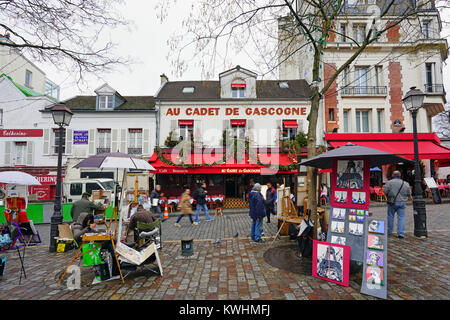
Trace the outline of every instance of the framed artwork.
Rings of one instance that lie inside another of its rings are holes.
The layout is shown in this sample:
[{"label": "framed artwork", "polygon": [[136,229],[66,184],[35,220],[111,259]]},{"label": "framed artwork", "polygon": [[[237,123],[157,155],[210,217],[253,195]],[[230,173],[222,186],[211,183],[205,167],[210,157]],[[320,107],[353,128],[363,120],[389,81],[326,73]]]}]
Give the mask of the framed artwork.
[{"label": "framed artwork", "polygon": [[351,221],[355,222],[357,217],[356,215],[349,215],[349,216],[348,220]]},{"label": "framed artwork", "polygon": [[367,241],[368,247],[369,249],[384,250],[383,241],[381,237],[381,236],[370,234],[368,236],[368,243]]},{"label": "framed artwork", "polygon": [[364,228],[363,224],[359,223],[349,223],[349,234],[357,236],[362,236],[364,232],[363,231]]},{"label": "framed artwork", "polygon": [[344,159],[333,160],[333,164],[331,182],[331,190],[332,194],[331,201],[331,206],[335,206],[359,209],[368,209],[369,203],[369,184],[370,170],[369,159]]},{"label": "framed artwork", "polygon": [[352,160],[338,160],[337,165],[336,188],[355,189],[363,189],[364,181],[364,160],[356,160],[350,159]]},{"label": "framed artwork", "polygon": [[346,241],[346,238],[344,237],[338,236],[334,236],[334,234],[331,238],[331,242],[335,244],[338,244],[345,245]]},{"label": "framed artwork", "polygon": [[331,223],[331,232],[336,233],[344,233],[345,222],[343,221],[335,221],[334,219]]},{"label": "framed artwork", "polygon": [[374,266],[383,267],[383,252],[377,251],[368,250],[366,256],[366,264],[369,266]]},{"label": "framed artwork", "polygon": [[338,219],[343,220],[345,219],[345,215],[346,209],[344,208],[333,208],[332,218],[334,219]]},{"label": "framed artwork", "polygon": [[384,221],[382,220],[370,220],[368,224],[368,232],[373,233],[384,234]]},{"label": "framed artwork", "polygon": [[365,210],[358,209],[356,212],[357,215],[360,216],[364,216],[365,214]]},{"label": "framed artwork", "polygon": [[355,215],[357,213],[356,209],[349,209],[349,214],[351,215]]},{"label": "framed artwork", "polygon": [[313,240],[313,256],[312,275],[318,278],[336,283],[348,287],[349,283],[349,273],[350,251],[350,246],[343,245]]},{"label": "framed artwork", "polygon": [[382,286],[384,285],[383,274],[383,269],[379,267],[375,266],[367,266],[366,271],[366,280],[367,284],[374,285]]},{"label": "framed artwork", "polygon": [[356,221],[359,222],[364,222],[364,216],[356,216]]}]

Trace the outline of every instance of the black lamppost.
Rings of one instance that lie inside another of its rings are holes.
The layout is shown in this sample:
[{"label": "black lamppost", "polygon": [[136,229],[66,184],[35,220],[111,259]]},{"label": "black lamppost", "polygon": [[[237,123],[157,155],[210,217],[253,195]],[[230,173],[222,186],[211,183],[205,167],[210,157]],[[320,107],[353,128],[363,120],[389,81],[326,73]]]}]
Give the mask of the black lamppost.
[{"label": "black lamppost", "polygon": [[54,212],[51,218],[50,241],[49,252],[56,252],[56,241],[55,237],[58,237],[59,234],[58,229],[58,225],[62,223],[63,219],[62,210],[62,186],[61,182],[62,178],[62,151],[63,143],[64,127],[69,125],[73,114],[69,108],[62,104],[54,105],[51,110],[53,118],[55,124],[59,126],[58,153],[57,180],[56,187],[56,193],[54,207]]},{"label": "black lamppost", "polygon": [[415,192],[413,202],[414,224],[414,235],[417,237],[427,237],[426,216],[426,205],[422,195],[421,174],[419,163],[418,138],[417,137],[417,112],[422,106],[425,94],[420,90],[415,87],[411,87],[402,100],[405,106],[406,110],[410,111],[412,116],[413,124],[414,150],[415,170],[415,175],[414,188]]}]

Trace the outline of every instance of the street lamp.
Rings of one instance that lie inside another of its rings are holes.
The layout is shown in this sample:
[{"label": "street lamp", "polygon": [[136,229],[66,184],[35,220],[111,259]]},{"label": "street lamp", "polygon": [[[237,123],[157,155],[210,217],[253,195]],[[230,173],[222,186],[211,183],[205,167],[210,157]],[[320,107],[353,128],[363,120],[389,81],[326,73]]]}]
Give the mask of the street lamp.
[{"label": "street lamp", "polygon": [[415,87],[411,87],[402,100],[405,106],[406,110],[410,111],[412,116],[413,124],[414,149],[415,171],[415,175],[414,188],[415,192],[413,202],[414,224],[414,235],[418,237],[427,237],[426,216],[426,210],[425,201],[422,196],[421,175],[419,163],[418,138],[417,135],[417,112],[422,106],[425,94],[420,90]]},{"label": "street lamp", "polygon": [[58,237],[59,233],[58,229],[58,225],[62,223],[63,219],[62,210],[62,196],[61,192],[62,190],[61,186],[62,174],[62,144],[63,140],[62,137],[64,133],[64,127],[69,125],[73,114],[70,109],[63,104],[58,104],[53,106],[51,110],[53,119],[55,124],[59,126],[58,153],[57,180],[56,189],[56,193],[54,205],[54,212],[51,218],[50,243],[49,252],[56,252],[56,241],[55,237]]}]

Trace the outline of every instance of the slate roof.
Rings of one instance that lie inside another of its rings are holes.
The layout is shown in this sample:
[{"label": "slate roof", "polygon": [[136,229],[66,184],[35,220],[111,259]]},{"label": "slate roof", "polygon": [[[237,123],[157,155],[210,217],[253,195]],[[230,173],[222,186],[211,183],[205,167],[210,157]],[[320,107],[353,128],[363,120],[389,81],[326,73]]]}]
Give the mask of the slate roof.
[{"label": "slate roof", "polygon": [[[155,99],[168,100],[182,100],[186,101],[211,100],[237,100],[235,99],[221,99],[220,94],[220,81],[176,81],[172,82],[168,81],[162,88]],[[311,93],[310,87],[306,80],[300,79],[302,80],[257,80],[256,82],[257,100],[309,100]],[[194,93],[183,93],[182,90],[185,87],[195,87]],[[289,88],[280,88],[279,82],[286,82],[289,84]],[[247,99],[238,99],[242,101]]]},{"label": "slate roof", "polygon": [[[142,112],[155,110],[155,100],[153,96],[122,96],[126,101],[122,104],[113,110],[107,111],[102,110],[97,112],[105,112],[128,111],[138,111]],[[98,111],[96,109],[96,95],[92,96],[77,96],[62,102],[73,111],[84,112]],[[51,107],[47,108],[51,110]]]}]

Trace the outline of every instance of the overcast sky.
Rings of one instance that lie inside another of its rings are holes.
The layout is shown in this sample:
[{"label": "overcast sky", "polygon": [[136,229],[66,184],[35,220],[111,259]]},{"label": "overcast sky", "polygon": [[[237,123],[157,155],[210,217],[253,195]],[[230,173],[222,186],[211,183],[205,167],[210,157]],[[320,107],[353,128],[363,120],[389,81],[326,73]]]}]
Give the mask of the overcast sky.
[{"label": "overcast sky", "polygon": [[[183,75],[182,79],[176,79],[171,74],[171,68],[167,60],[168,50],[167,41],[172,33],[180,28],[182,20],[189,11],[189,2],[196,0],[188,0],[178,1],[177,8],[172,8],[163,24],[158,18],[155,6],[158,1],[125,0],[120,13],[128,20],[134,21],[129,27],[109,32],[109,36],[118,46],[117,53],[124,56],[128,56],[135,62],[127,67],[120,67],[111,73],[92,75],[94,74],[85,75],[88,84],[79,89],[75,82],[75,73],[57,71],[52,65],[38,64],[46,73],[47,77],[61,86],[60,99],[64,100],[77,95],[94,95],[94,90],[106,82],[114,88],[122,95],[154,95],[160,86],[160,74],[164,73],[169,76],[169,80],[201,80],[201,70],[192,67]],[[240,65],[252,70],[253,66],[250,60],[241,57],[233,61],[233,65]],[[444,63],[444,84],[447,88],[447,92],[450,92],[450,67]],[[449,21],[450,17],[448,10],[442,19]],[[441,34],[446,37],[450,34],[449,30],[447,29]],[[214,78],[218,80],[218,75]]]}]

